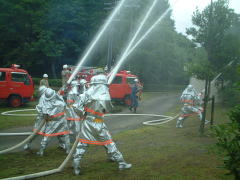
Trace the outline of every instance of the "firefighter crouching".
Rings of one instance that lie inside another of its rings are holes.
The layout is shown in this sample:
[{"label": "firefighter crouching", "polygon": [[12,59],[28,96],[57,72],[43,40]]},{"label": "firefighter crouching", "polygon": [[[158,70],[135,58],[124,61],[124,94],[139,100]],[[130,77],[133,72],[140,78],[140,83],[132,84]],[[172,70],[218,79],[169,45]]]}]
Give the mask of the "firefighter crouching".
[{"label": "firefighter crouching", "polygon": [[[182,128],[184,123],[184,121],[186,118],[195,114],[197,114],[200,120],[202,120],[202,115],[203,109],[201,106],[201,99],[200,95],[198,95],[196,91],[193,87],[192,85],[188,85],[186,89],[183,92],[180,98],[181,102],[183,103],[182,112],[180,116],[177,121],[176,126],[178,128]],[[206,124],[210,121],[206,120],[205,121]]]},{"label": "firefighter crouching", "polygon": [[[66,150],[66,153],[69,153],[70,149],[69,129],[67,125],[66,117],[65,112],[65,107],[66,105],[62,97],[58,94],[52,89],[51,88],[47,88],[43,86],[39,88],[42,93],[41,97],[40,97],[38,105],[36,107],[38,114],[36,122],[34,126],[34,129],[36,129],[41,121],[43,120],[46,122],[37,134],[42,135],[43,137],[41,141],[41,146],[39,152],[37,152],[38,155],[43,156],[45,150],[48,143],[50,139],[48,138],[56,136],[58,138],[60,147]],[[30,146],[29,144],[24,147],[24,149],[28,149]]]},{"label": "firefighter crouching", "polygon": [[105,125],[103,117],[106,112],[110,110],[111,106],[111,100],[109,92],[107,85],[107,78],[104,74],[99,74],[91,78],[90,86],[85,93],[81,94],[76,102],[73,106],[78,115],[81,116],[85,115],[85,119],[80,122],[80,138],[74,156],[73,164],[74,168],[74,172],[76,175],[80,174],[80,162],[84,155],[89,144],[101,145],[105,147],[109,160],[116,161],[119,165],[119,170],[127,169],[131,168],[132,165],[125,162],[121,153],[117,148],[112,138],[106,125]]}]

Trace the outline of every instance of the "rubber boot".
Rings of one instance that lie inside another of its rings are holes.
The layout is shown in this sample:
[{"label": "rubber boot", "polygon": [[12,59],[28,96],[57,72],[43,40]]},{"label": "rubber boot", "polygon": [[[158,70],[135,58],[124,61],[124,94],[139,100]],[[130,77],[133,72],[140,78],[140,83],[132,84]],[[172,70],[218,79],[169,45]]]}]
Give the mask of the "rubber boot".
[{"label": "rubber boot", "polygon": [[31,149],[30,147],[30,143],[26,143],[28,144],[24,144],[26,145],[22,148],[25,148],[23,149],[27,151]]},{"label": "rubber boot", "polygon": [[41,156],[45,155],[44,154],[45,147],[43,146],[42,145],[40,149],[37,153],[37,155]]},{"label": "rubber boot", "polygon": [[71,150],[70,145],[71,144],[66,144],[65,147],[66,147],[65,151],[66,149],[66,154],[69,154],[70,150]]},{"label": "rubber boot", "polygon": [[205,125],[209,123],[210,123],[210,121],[205,119]]},{"label": "rubber boot", "polygon": [[59,143],[59,147],[64,150],[66,149],[65,140],[64,138],[66,138],[62,135],[58,136],[57,136]]},{"label": "rubber boot", "polygon": [[176,128],[183,128],[183,119],[178,119],[177,121]]},{"label": "rubber boot", "polygon": [[132,166],[132,164],[129,164],[125,162],[119,162],[119,170],[121,170],[130,169]]},{"label": "rubber boot", "polygon": [[80,161],[78,160],[73,160],[73,164],[74,172],[75,175],[79,175],[80,173],[80,168],[79,164],[80,166]]},{"label": "rubber boot", "polygon": [[65,135],[64,137],[64,141],[65,145],[66,154],[69,154],[70,150],[71,150],[70,139],[69,135]]},{"label": "rubber boot", "polygon": [[130,106],[129,105],[129,110],[132,111],[132,107]]}]

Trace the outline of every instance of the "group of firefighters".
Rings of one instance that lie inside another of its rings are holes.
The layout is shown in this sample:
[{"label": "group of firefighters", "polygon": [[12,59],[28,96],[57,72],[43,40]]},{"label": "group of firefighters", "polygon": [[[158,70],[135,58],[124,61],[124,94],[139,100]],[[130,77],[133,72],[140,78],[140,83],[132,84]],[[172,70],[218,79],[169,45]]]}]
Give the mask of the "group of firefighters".
[{"label": "group of firefighters", "polygon": [[[57,92],[50,88],[47,80],[47,76],[45,73],[43,79],[40,83],[39,92],[39,102],[36,108],[38,114],[34,125],[34,129],[37,129],[42,121],[45,122],[41,129],[36,133],[43,136],[41,143],[40,149],[37,153],[38,155],[43,156],[48,143],[49,143],[50,137],[57,137],[59,141],[59,146],[66,151],[67,155],[69,153],[71,145],[70,138],[70,134],[74,135],[79,137],[77,147],[74,155],[73,156],[73,164],[74,172],[76,175],[80,174],[80,163],[84,155],[89,144],[101,145],[105,147],[108,158],[111,161],[117,162],[120,170],[132,168],[132,164],[126,163],[121,153],[117,148],[104,121],[104,115],[111,110],[112,107],[111,100],[107,83],[107,76],[102,73],[93,76],[88,84],[83,76],[80,82],[76,77],[70,84],[66,84],[70,74],[67,65],[63,65],[62,80],[63,87]],[[180,99],[183,104],[182,113],[177,120],[176,127],[178,128],[182,128],[185,119],[194,113],[198,114],[200,121],[202,118],[202,110],[201,106],[202,102],[202,93],[198,94],[191,84],[183,92]],[[131,97],[132,103],[129,108],[132,111],[136,112],[138,105],[138,94],[142,87],[136,78],[133,85],[131,85],[132,90]],[[30,149],[31,141],[23,147],[26,150]]]},{"label": "group of firefighters", "polygon": [[[73,164],[74,172],[76,175],[80,174],[80,163],[84,155],[89,144],[92,144],[104,146],[109,160],[118,163],[119,170],[129,169],[133,166],[125,161],[123,156],[116,146],[104,121],[104,114],[110,111],[112,107],[110,96],[107,83],[107,76],[102,73],[96,75],[91,78],[88,88],[86,85],[86,80],[82,79],[81,80],[75,79],[68,85],[67,81],[69,77],[69,73],[66,66],[64,64],[62,73],[63,79],[63,87],[57,92],[50,88],[48,84],[42,84],[39,88],[39,94],[40,96],[38,105],[36,107],[38,114],[34,125],[34,129],[38,128],[42,121],[45,122],[41,129],[36,133],[43,136],[41,143],[40,149],[37,153],[38,155],[43,156],[48,143],[49,143],[50,137],[57,137],[59,141],[59,145],[68,154],[70,150],[70,133],[78,137],[79,137],[77,147],[74,155],[73,156]],[[26,151],[31,148],[31,141],[23,147]]]}]

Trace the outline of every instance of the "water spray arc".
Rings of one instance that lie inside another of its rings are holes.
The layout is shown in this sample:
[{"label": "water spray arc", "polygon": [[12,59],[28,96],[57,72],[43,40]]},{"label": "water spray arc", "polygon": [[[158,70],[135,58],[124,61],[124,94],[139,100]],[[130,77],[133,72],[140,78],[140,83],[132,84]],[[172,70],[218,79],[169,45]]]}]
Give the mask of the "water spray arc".
[{"label": "water spray arc", "polygon": [[[169,12],[171,9],[171,7],[169,7],[160,17],[159,19],[155,21],[155,22],[144,34],[135,44],[129,51],[125,51],[123,55],[120,59],[115,67],[110,74],[109,81],[108,79],[108,84],[112,84],[111,83],[119,69],[123,63],[126,58],[131,54],[142,41],[150,34],[153,30],[163,19]],[[177,0],[175,3],[176,4]]]},{"label": "water spray arc", "polygon": [[100,31],[91,43],[90,47],[87,50],[84,56],[81,58],[79,63],[74,71],[67,82],[69,84],[77,74],[82,65],[84,64],[87,59],[87,58],[90,54],[95,46],[102,36],[103,34],[106,30],[110,24],[113,20],[114,18],[121,8],[126,0],[121,0],[110,16],[107,20],[105,24],[103,26]]},{"label": "water spray arc", "polygon": [[121,59],[117,62],[119,62],[114,68],[110,74],[110,76],[108,77],[110,77],[108,81],[111,82],[112,82],[112,81],[114,77],[115,76],[111,76],[112,72],[114,74],[118,73],[114,71],[118,71],[119,67],[118,69],[118,64],[123,64],[120,62],[124,60],[123,59],[125,57],[129,50],[132,46],[137,37],[142,29],[144,24],[145,24],[146,21],[149,17],[158,0],[154,0],[152,4],[149,9],[148,9],[146,14],[144,16],[143,20],[142,20],[140,25],[135,33],[133,37],[129,43],[127,47],[121,57],[123,57],[123,58],[119,58]]}]

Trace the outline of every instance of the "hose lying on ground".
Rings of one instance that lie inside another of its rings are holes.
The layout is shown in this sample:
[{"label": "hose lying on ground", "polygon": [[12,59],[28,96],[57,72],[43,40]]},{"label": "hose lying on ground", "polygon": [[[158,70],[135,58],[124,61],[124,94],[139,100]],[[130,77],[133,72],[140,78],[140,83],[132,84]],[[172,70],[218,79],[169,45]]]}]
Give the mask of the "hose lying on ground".
[{"label": "hose lying on ground", "polygon": [[2,179],[5,180],[17,180],[28,179],[35,178],[43,176],[45,176],[60,172],[62,171],[72,156],[73,153],[76,148],[77,144],[78,144],[78,140],[80,136],[80,132],[76,137],[76,139],[69,153],[66,158],[58,168],[52,170],[44,171],[36,173],[20,176],[8,178]]},{"label": "hose lying on ground", "polygon": [[21,136],[30,135],[34,132],[23,132],[19,133],[0,133],[0,136]]},{"label": "hose lying on ground", "polygon": [[177,114],[177,115],[173,117],[169,116],[164,117],[166,118],[156,120],[146,121],[142,123],[145,125],[158,125],[166,123],[172,120],[173,120],[179,116],[179,114]]},{"label": "hose lying on ground", "polygon": [[22,146],[23,146],[33,138],[42,127],[44,125],[45,121],[44,119],[43,122],[42,120],[38,128],[32,132],[30,136],[29,136],[24,140],[20,143],[14,146],[4,150],[0,151],[0,154],[3,154],[9,152]]}]

